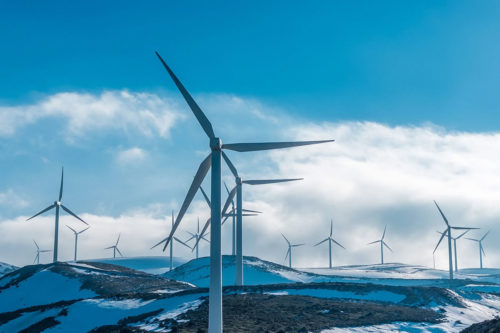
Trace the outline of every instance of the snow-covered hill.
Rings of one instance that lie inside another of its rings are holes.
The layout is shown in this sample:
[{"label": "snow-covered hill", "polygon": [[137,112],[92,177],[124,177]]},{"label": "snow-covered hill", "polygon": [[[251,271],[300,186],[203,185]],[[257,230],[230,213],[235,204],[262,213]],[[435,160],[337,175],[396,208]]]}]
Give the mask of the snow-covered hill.
[{"label": "snow-covered hill", "polygon": [[17,269],[18,267],[11,265],[6,263],[0,262],[0,278],[3,275],[8,273]]},{"label": "snow-covered hill", "polygon": [[[107,258],[87,260],[87,261],[92,262],[98,262],[122,266],[136,270],[145,272],[151,274],[161,274],[166,272],[170,270],[170,258],[163,256],[145,256],[143,257],[135,257],[113,258]],[[187,262],[185,258],[173,257],[173,268],[177,267]]]}]

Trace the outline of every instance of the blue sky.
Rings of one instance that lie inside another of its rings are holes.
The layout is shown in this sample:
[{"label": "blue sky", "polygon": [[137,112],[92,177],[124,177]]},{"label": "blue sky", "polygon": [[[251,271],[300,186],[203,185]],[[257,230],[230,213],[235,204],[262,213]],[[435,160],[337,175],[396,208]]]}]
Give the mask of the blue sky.
[{"label": "blue sky", "polygon": [[[500,185],[492,159],[498,147],[500,44],[500,5],[493,1],[395,1],[235,2],[151,1],[140,3],[129,1],[52,1],[48,3],[22,1],[0,2],[0,79],[0,221],[10,233],[10,251],[24,238],[31,247],[31,235],[21,235],[21,229],[9,228],[56,199],[61,165],[66,166],[66,205],[94,221],[107,220],[110,234],[120,229],[119,217],[152,225],[179,206],[199,163],[208,152],[206,138],[153,52],[158,50],[203,107],[223,142],[336,138],[337,142],[325,151],[298,149],[286,156],[279,153],[232,156],[245,175],[253,177],[309,177],[300,193],[309,198],[322,194],[315,218],[327,224],[332,213],[349,225],[361,217],[375,234],[388,220],[398,225],[394,229],[404,235],[424,216],[429,225],[441,227],[432,206],[432,197],[442,197],[466,222],[491,225],[500,214],[494,208],[495,184]],[[257,225],[267,225],[272,220],[289,218],[299,231],[308,208],[289,216],[300,200],[280,188],[268,192],[250,191],[246,199],[257,208],[267,208],[269,212]],[[271,236],[285,230],[268,228],[269,242],[258,247],[272,246]],[[367,193],[381,195],[375,207]],[[411,212],[413,224],[398,224]],[[52,236],[47,223],[44,236],[48,245]],[[329,176],[331,183],[314,178],[322,173]],[[371,258],[369,253],[358,253],[358,258]],[[328,183],[332,192],[317,188]],[[199,206],[194,214],[206,214]],[[138,231],[129,225],[130,236]],[[156,241],[152,236],[143,243]]]}]

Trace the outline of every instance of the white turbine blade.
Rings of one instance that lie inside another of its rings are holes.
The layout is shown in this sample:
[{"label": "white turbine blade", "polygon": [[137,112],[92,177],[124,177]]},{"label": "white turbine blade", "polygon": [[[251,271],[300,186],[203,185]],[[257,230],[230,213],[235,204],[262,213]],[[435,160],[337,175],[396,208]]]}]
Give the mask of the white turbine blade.
[{"label": "white turbine blade", "polygon": [[77,233],[80,234],[84,232],[90,228],[90,226],[84,229]]},{"label": "white turbine blade", "polygon": [[392,253],[393,251],[388,245],[388,244],[382,241],[382,244],[386,246]]},{"label": "white turbine blade", "polygon": [[112,246],[104,248],[105,249],[111,249],[115,247],[116,246]]},{"label": "white turbine blade", "polygon": [[215,138],[214,132],[211,123],[189,93],[185,88],[180,81],[169,67],[161,57],[158,52],[155,52],[158,57],[169,74],[191,109],[198,121],[209,138]]},{"label": "white turbine blade", "polygon": [[459,240],[457,239],[459,239],[471,230],[466,230],[466,231],[460,234],[460,235],[453,239]]},{"label": "white turbine blade", "polygon": [[39,215],[44,213],[49,210],[55,207],[57,205],[53,204],[39,212],[26,220],[27,221],[28,221]]},{"label": "white turbine blade", "polygon": [[61,179],[60,190],[59,194],[58,201],[61,201],[63,193],[63,183],[64,173],[64,169],[62,166]]},{"label": "white turbine blade", "polygon": [[207,202],[209,208],[211,208],[211,205],[210,200],[206,193],[203,189],[201,185],[199,186],[201,187],[199,187],[204,197],[206,202]]},{"label": "white turbine blade", "polygon": [[178,242],[190,249],[192,248],[184,242],[179,239],[178,238],[174,236],[174,239]]},{"label": "white turbine blade", "polygon": [[288,245],[290,245],[290,243],[286,237],[282,234],[281,234],[283,238],[284,238]]},{"label": "white turbine blade", "polygon": [[327,238],[323,240],[314,245],[315,246],[317,246],[329,240],[329,238]]},{"label": "white turbine blade", "polygon": [[335,240],[332,238],[331,239],[332,241],[339,246],[345,250],[345,247],[343,246]]},{"label": "white turbine blade", "polygon": [[439,206],[435,200],[434,202],[435,204],[440,213],[446,224],[447,225],[449,226],[449,223],[443,212],[441,210]]},{"label": "white turbine blade", "polygon": [[252,213],[262,214],[262,212],[260,211],[246,209],[242,209],[243,212],[247,212]]},{"label": "white turbine blade", "polygon": [[330,239],[331,238],[333,233],[333,220],[331,220],[330,237],[329,235]]},{"label": "white turbine blade", "polygon": [[221,223],[221,226],[225,224],[225,223],[228,219],[228,218],[232,216],[233,215],[228,215],[227,213],[224,217],[224,218]]},{"label": "white turbine blade", "polygon": [[485,239],[485,237],[489,234],[490,230],[480,239],[481,241]]},{"label": "white turbine blade", "polygon": [[288,142],[277,142],[255,143],[245,143],[223,144],[221,148],[226,149],[241,152],[260,151],[265,150],[278,149],[309,145],[324,143],[328,142],[332,142],[335,140],[320,140],[318,141],[310,141]]},{"label": "white turbine blade", "polygon": [[369,245],[374,244],[382,241],[380,240],[376,240],[378,241],[373,241],[373,242],[366,244]]},{"label": "white turbine blade", "polygon": [[209,243],[211,242],[203,236],[201,236],[202,239]]},{"label": "white turbine blade", "polygon": [[37,249],[38,251],[39,249],[39,247],[35,240],[33,240],[34,243]]},{"label": "white turbine blade", "polygon": [[117,247],[116,250],[120,255],[121,257],[125,257],[123,255]]},{"label": "white turbine blade", "polygon": [[82,222],[87,225],[89,224],[83,220],[70,210],[68,208],[61,204],[61,207],[68,213]]},{"label": "white turbine blade", "polygon": [[433,252],[434,253],[435,253],[438,247],[445,236],[446,236],[447,232],[443,232],[441,235],[441,236]]},{"label": "white turbine blade", "polygon": [[35,264],[36,263],[38,258],[39,258],[39,252],[37,252],[37,256],[36,254],[33,264]]},{"label": "white turbine blade", "polygon": [[235,167],[226,154],[222,151],[222,154],[223,158],[228,166],[231,172],[235,178],[239,177],[238,174],[238,173]]},{"label": "white turbine blade", "polygon": [[116,242],[115,246],[117,246],[119,242],[121,234],[120,232]]},{"label": "white turbine blade", "polygon": [[297,247],[305,245],[306,244],[301,243],[303,244],[298,244],[290,245],[293,247]]},{"label": "white turbine blade", "polygon": [[50,252],[53,250],[41,250],[38,252],[43,253]]},{"label": "white turbine blade", "polygon": [[68,228],[76,234],[77,234],[76,230],[75,230],[69,226],[67,225],[66,225]]},{"label": "white turbine blade", "polygon": [[241,182],[250,185],[257,185],[268,184],[277,183],[294,181],[303,180],[303,178],[297,178],[293,179],[278,179],[258,180],[245,180]]},{"label": "white turbine blade", "polygon": [[194,235],[192,236],[184,242],[186,242],[186,243],[195,238],[197,237]]},{"label": "white turbine blade", "polygon": [[176,220],[168,237],[156,244],[153,248],[162,243],[165,242],[163,249],[164,252],[172,238],[183,217],[194,197],[198,189],[203,181],[211,166],[211,154],[209,154],[203,161],[200,165],[195,176],[186,196],[177,216]]},{"label": "white turbine blade", "polygon": [[478,242],[481,241],[477,239],[473,239],[471,238],[465,237],[465,239]]},{"label": "white turbine blade", "polygon": [[227,210],[233,199],[236,194],[237,188],[237,186],[235,186],[230,192],[226,201],[223,208],[222,212],[222,216],[225,216],[227,212]]},{"label": "white turbine blade", "polygon": [[284,262],[286,262],[286,260],[290,252],[290,247],[289,247],[286,253],[286,255],[284,259]]},{"label": "white turbine blade", "polygon": [[476,230],[481,228],[469,227],[456,227],[450,226],[451,229],[460,230]]},{"label": "white turbine blade", "polygon": [[242,214],[242,216],[250,217],[251,216],[259,216],[259,214]]},{"label": "white turbine blade", "polygon": [[484,256],[486,256],[483,246],[481,244],[481,250]]},{"label": "white turbine blade", "polygon": [[383,240],[385,236],[386,232],[386,229],[387,225],[385,225],[383,234],[381,240]]}]

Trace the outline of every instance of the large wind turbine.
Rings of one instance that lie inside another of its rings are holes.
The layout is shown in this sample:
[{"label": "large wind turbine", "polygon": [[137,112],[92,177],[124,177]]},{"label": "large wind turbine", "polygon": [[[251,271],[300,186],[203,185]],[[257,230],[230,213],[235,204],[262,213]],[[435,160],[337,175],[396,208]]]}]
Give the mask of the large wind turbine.
[{"label": "large wind turbine", "polygon": [[51,205],[28,219],[26,220],[28,221],[39,215],[44,213],[54,208],[55,208],[55,230],[53,256],[53,262],[56,262],[58,259],[58,242],[59,220],[59,212],[60,208],[61,208],[71,215],[87,225],[87,223],[75,214],[61,203],[63,192],[63,187],[64,169],[62,168],[60,188],[58,199]]},{"label": "large wind turbine", "polygon": [[[456,237],[452,237],[453,243],[454,257],[455,269],[454,267],[455,272],[458,272],[458,268],[457,251],[457,240],[461,238],[463,236],[471,230],[466,230],[466,231],[462,233],[458,236]],[[438,234],[442,235],[447,233],[447,230],[446,230],[442,232],[437,231]],[[436,248],[433,253],[438,249]]]},{"label": "large wind turbine", "polygon": [[478,242],[479,249],[480,267],[482,270],[483,266],[482,261],[482,257],[483,253],[485,255],[484,249],[482,245],[482,242],[487,235],[488,235],[490,231],[488,231],[481,239],[465,238],[469,240]]},{"label": "large wind turbine", "polygon": [[117,246],[119,242],[121,234],[119,234],[119,235],[115,244],[115,245],[104,248],[107,249],[113,249],[113,258],[116,258],[116,252],[118,252],[119,253],[121,257],[123,257],[122,253],[120,251]]},{"label": "large wind turbine", "polygon": [[39,246],[38,245],[34,239],[33,241],[37,249],[36,253],[36,257],[35,258],[34,263],[38,264],[40,263],[39,259],[40,261],[40,253],[44,253],[52,251],[50,250],[40,250]]},{"label": "large wind turbine", "polygon": [[438,242],[434,251],[436,251],[437,248],[440,244],[442,240],[447,234],[448,238],[448,242],[449,264],[449,276],[451,281],[453,278],[453,269],[452,254],[452,250],[451,239],[452,241],[451,231],[452,229],[459,230],[467,230],[477,229],[479,228],[459,227],[450,226],[450,225],[447,219],[442,211],[436,202],[435,200],[434,202],[435,204],[446,225],[446,229],[442,234]]},{"label": "large wind turbine", "polygon": [[332,236],[333,232],[333,222],[331,219],[331,225],[329,237],[321,241],[314,245],[315,246],[317,246],[327,241],[328,241],[329,247],[329,267],[331,270],[332,266],[332,242],[344,249],[345,249],[342,245],[335,240],[334,240]]},{"label": "large wind turbine", "polygon": [[[215,136],[212,125],[208,119],[192,97],[169,67],[156,51],[156,54],[181,93],[209,139],[209,144],[211,152],[200,165],[180,210],[173,228],[169,236],[159,243],[165,242],[164,249],[165,250],[172,238],[187,209],[203,180],[211,167],[211,220],[210,261],[209,313],[209,322],[208,333],[214,333],[222,332],[222,268],[221,245],[221,160],[222,150],[225,149],[243,152],[277,149],[329,142],[334,140],[293,142],[244,143],[227,144],[223,144],[220,138]],[[234,195],[234,190],[229,198],[229,203]]]},{"label": "large wind turbine", "polygon": [[76,263],[77,259],[77,249],[78,239],[78,235],[84,232],[90,228],[91,227],[88,227],[78,232],[72,228],[70,226],[66,225],[74,234],[75,238],[74,255],[74,260]]},{"label": "large wind turbine", "polygon": [[282,234],[283,237],[287,243],[288,247],[284,261],[285,259],[285,262],[288,256],[289,262],[289,267],[292,268],[292,248],[295,247],[303,246],[305,244],[291,244],[286,237]]},{"label": "large wind turbine", "polygon": [[381,257],[381,264],[384,264],[384,262],[383,247],[386,246],[392,253],[392,250],[387,244],[384,240],[384,239],[386,232],[386,226],[385,226],[383,234],[381,239],[379,240],[374,241],[370,243],[367,244],[369,245],[377,243],[380,243]]}]

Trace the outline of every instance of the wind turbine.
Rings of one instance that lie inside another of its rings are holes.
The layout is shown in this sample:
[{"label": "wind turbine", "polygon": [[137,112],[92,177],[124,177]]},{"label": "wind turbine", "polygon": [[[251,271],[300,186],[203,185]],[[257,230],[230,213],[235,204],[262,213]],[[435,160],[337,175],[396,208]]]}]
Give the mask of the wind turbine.
[{"label": "wind turbine", "polygon": [[328,241],[329,247],[329,267],[331,270],[332,266],[332,242],[336,244],[345,250],[345,248],[339,243],[335,240],[334,240],[332,236],[333,232],[333,222],[331,219],[331,225],[329,237],[321,241],[314,245],[315,246],[317,246],[327,241]]},{"label": "wind turbine", "polygon": [[[211,216],[209,221],[211,221],[210,246],[210,275],[209,298],[209,322],[208,333],[214,333],[222,332],[222,268],[221,245],[221,217],[225,210],[221,211],[221,158],[223,149],[245,152],[284,148],[315,144],[334,141],[335,140],[288,142],[247,143],[223,144],[220,138],[215,136],[212,125],[201,109],[170,68],[161,57],[157,51],[156,54],[181,93],[209,139],[209,144],[211,152],[203,161],[200,165],[180,210],[173,228],[169,236],[158,244],[165,242],[164,249],[165,250],[172,238],[188,207],[211,166]],[[230,202],[234,196],[234,190],[228,198]]]},{"label": "wind turbine", "polygon": [[192,251],[196,250],[196,259],[200,258],[199,257],[199,240],[203,239],[204,240],[209,243],[209,240],[205,238],[205,235],[200,233],[200,230],[199,219],[198,217],[197,226],[197,231],[194,233],[188,232],[191,236],[192,237],[187,240],[186,239],[186,243],[193,239],[195,240],[195,244],[192,248],[188,246]]},{"label": "wind turbine", "polygon": [[442,234],[438,242],[434,251],[436,251],[442,240],[447,234],[448,238],[448,243],[449,265],[449,276],[451,281],[453,278],[453,271],[452,254],[451,239],[452,241],[451,231],[452,229],[459,230],[467,230],[477,229],[479,228],[459,227],[450,226],[450,225],[447,219],[442,211],[436,202],[435,200],[434,202],[447,227],[445,231]]},{"label": "wind turbine", "polygon": [[482,257],[483,253],[486,257],[484,250],[483,245],[482,247],[482,242],[489,233],[491,231],[489,231],[480,239],[465,238],[469,240],[478,242],[479,248],[480,267],[482,270],[483,266],[482,261]]},{"label": "wind turbine", "polygon": [[289,262],[289,267],[292,268],[292,248],[295,247],[303,246],[305,244],[291,244],[286,237],[282,234],[283,237],[287,243],[288,247],[284,261],[285,259],[285,262],[288,256]]},{"label": "wind turbine", "polygon": [[78,239],[78,235],[84,232],[90,228],[91,227],[88,227],[78,232],[72,228],[70,226],[66,225],[72,232],[73,230],[73,232],[75,236],[74,256],[74,260],[76,263],[77,259],[77,249]]},{"label": "wind turbine", "polygon": [[56,262],[58,259],[58,242],[59,220],[59,212],[61,208],[71,215],[79,220],[85,224],[88,225],[87,223],[75,214],[61,203],[63,192],[63,187],[64,169],[62,168],[60,188],[58,200],[48,207],[44,209],[28,219],[26,220],[28,221],[39,215],[44,213],[54,208],[55,208],[55,229],[53,257],[53,262]]},{"label": "wind turbine", "polygon": [[[466,231],[462,233],[458,236],[456,237],[452,237],[453,243],[454,256],[455,268],[455,272],[458,272],[458,268],[457,253],[457,240],[461,238],[463,236],[471,230],[466,230]],[[444,234],[448,231],[446,230],[442,232],[437,231],[438,234],[442,235]],[[433,253],[435,252],[437,248],[436,248]]]},{"label": "wind turbine", "polygon": [[52,250],[40,250],[39,246],[38,245],[34,239],[33,241],[37,249],[37,251],[35,259],[33,263],[37,262],[35,263],[39,264],[40,262],[40,253],[50,252]]},{"label": "wind turbine", "polygon": [[380,242],[381,254],[381,264],[385,264],[384,263],[383,246],[385,246],[392,252],[393,252],[392,250],[387,244],[384,240],[384,239],[386,232],[386,226],[385,226],[383,234],[381,239],[379,240],[374,241],[370,243],[367,244],[369,245],[374,244]]},{"label": "wind turbine", "polygon": [[108,247],[104,248],[107,249],[113,249],[113,258],[116,258],[116,252],[118,252],[119,253],[121,257],[123,257],[122,253],[120,251],[117,246],[119,242],[121,234],[119,234],[119,235],[115,244],[115,245]]}]

